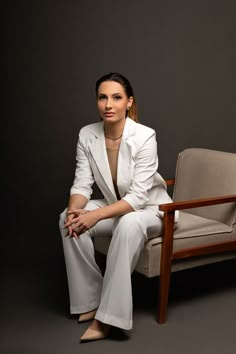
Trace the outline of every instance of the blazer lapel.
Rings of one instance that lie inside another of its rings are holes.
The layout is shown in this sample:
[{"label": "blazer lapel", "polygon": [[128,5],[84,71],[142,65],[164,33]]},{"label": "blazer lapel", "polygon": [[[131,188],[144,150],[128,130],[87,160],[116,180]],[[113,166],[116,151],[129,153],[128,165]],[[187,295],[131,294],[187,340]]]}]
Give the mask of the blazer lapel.
[{"label": "blazer lapel", "polygon": [[101,123],[102,124],[98,126],[97,132],[93,132],[94,136],[94,139],[92,144],[90,144],[90,150],[92,154],[93,158],[100,173],[101,177],[111,193],[112,193],[112,197],[116,200],[116,195],[113,183],[109,164],[106,149],[104,133],[103,124]]},{"label": "blazer lapel", "polygon": [[129,188],[132,178],[132,172],[131,174],[132,168],[132,145],[129,139],[131,136],[135,135],[136,127],[136,123],[135,125],[134,121],[127,117],[126,119],[126,123],[124,128],[123,135],[120,146],[119,153],[117,171],[117,184],[118,188],[121,198],[126,194]]}]

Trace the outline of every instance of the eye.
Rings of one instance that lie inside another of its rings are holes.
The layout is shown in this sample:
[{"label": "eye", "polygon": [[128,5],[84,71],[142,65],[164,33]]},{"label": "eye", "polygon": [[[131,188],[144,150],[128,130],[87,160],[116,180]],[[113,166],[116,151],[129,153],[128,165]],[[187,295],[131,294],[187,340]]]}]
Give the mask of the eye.
[{"label": "eye", "polygon": [[119,95],[115,95],[117,96],[114,96],[114,100],[119,100],[123,98]]},{"label": "eye", "polygon": [[106,96],[102,94],[98,96],[98,100],[102,100],[106,99]]}]

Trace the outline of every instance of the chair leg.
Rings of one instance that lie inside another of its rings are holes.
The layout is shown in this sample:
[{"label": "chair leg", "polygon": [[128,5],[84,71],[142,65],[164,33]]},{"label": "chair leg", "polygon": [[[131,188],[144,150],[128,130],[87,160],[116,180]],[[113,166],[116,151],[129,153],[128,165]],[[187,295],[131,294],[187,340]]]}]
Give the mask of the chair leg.
[{"label": "chair leg", "polygon": [[172,255],[173,247],[173,236],[174,216],[174,212],[164,213],[164,224],[163,235],[162,246],[161,257],[160,276],[159,280],[158,301],[157,318],[157,322],[161,324],[166,321],[167,309],[169,292],[171,272]]},{"label": "chair leg", "polygon": [[166,262],[164,271],[160,276],[159,281],[158,300],[157,317],[157,321],[160,325],[161,324],[165,323],[167,314],[167,310],[169,293],[170,282],[171,272],[171,259],[168,265]]}]

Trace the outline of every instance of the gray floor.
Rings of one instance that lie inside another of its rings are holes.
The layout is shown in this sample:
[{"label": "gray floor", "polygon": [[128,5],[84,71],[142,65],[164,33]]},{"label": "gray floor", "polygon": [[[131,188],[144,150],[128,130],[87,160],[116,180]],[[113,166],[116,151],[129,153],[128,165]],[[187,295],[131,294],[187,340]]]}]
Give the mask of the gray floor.
[{"label": "gray floor", "polygon": [[156,323],[154,317],[156,303],[157,279],[147,279],[138,274],[133,273],[134,319],[134,327],[132,331],[113,330],[109,339],[83,344],[79,344],[79,338],[89,324],[77,324],[76,318],[68,316],[68,298],[64,265],[61,261],[56,260],[49,262],[44,262],[39,266],[24,267],[10,266],[1,273],[1,288],[2,306],[1,313],[0,354],[56,354],[93,353],[100,352],[106,354],[125,353],[150,353],[171,354],[176,353],[187,354],[235,354],[236,350],[236,261],[230,261],[172,275],[172,280],[167,323],[161,326]]}]

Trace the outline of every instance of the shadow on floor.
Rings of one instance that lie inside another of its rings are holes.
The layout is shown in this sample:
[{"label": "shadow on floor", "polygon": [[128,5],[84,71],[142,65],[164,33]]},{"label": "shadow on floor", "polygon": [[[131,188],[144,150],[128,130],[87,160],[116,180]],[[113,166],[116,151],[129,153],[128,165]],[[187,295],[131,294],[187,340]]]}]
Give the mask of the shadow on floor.
[{"label": "shadow on floor", "polygon": [[[235,275],[236,263],[235,259],[186,270],[172,273],[171,278],[171,283],[169,297],[169,305],[194,299],[200,296],[207,296],[218,291],[220,292],[224,289],[232,288],[236,286],[236,279]],[[132,277],[134,306],[140,310],[150,312],[156,309],[158,289],[159,279],[158,277],[152,278],[148,278],[134,271]]]},{"label": "shadow on floor", "polygon": [[[65,266],[63,260],[51,259],[38,264],[31,265],[31,267],[26,266],[17,267],[17,265],[13,265],[1,272],[2,288],[1,297],[5,304],[4,311],[17,311],[25,305],[34,307],[43,308],[60,316],[66,316],[70,318],[69,311],[69,299]],[[204,297],[214,293],[220,292],[224,289],[228,289],[236,286],[236,279],[235,274],[236,264],[236,260],[232,260],[178,272],[172,274],[169,302],[169,306],[199,297]],[[132,278],[134,310],[155,314],[157,301],[158,285],[158,278],[148,278],[134,271]]]}]

